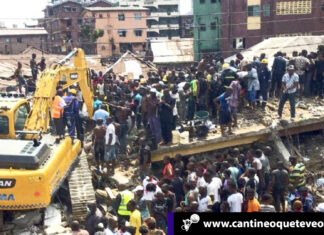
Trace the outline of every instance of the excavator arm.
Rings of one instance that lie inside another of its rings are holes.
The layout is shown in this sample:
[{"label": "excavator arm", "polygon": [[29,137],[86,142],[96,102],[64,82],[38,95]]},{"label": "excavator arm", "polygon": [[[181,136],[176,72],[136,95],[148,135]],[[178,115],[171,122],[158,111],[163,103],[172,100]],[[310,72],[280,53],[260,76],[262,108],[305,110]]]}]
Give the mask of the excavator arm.
[{"label": "excavator arm", "polygon": [[[38,79],[35,93],[32,102],[32,109],[27,118],[24,129],[25,133],[29,133],[26,137],[27,139],[34,138],[39,134],[32,133],[47,132],[51,116],[50,116],[53,100],[56,94],[57,85],[62,85],[63,89],[67,88],[74,84],[78,84],[82,93],[83,97],[89,116],[92,117],[93,113],[93,95],[92,86],[88,69],[86,63],[84,51],[81,49],[75,49],[63,59],[57,63],[50,66],[50,68],[45,70]],[[74,66],[64,66],[69,60],[74,57]]]}]

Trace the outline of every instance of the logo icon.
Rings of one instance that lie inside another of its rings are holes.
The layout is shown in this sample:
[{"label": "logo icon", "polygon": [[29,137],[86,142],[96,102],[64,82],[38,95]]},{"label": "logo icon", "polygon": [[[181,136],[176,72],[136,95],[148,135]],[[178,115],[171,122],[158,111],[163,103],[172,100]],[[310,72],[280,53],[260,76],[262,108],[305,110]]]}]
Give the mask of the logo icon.
[{"label": "logo icon", "polygon": [[195,224],[199,222],[200,220],[200,218],[198,214],[192,214],[190,218],[190,219],[183,220],[183,224],[184,223],[181,227],[181,229],[187,231],[185,232],[189,231],[189,229],[191,225],[191,224]]}]

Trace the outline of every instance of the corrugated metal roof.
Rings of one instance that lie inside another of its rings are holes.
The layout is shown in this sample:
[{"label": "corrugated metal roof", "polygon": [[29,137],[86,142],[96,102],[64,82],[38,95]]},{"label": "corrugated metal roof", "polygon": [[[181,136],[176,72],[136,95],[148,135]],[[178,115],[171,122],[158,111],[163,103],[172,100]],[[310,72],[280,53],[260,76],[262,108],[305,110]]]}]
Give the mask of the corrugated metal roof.
[{"label": "corrugated metal roof", "polygon": [[[291,57],[293,51],[297,51],[306,50],[309,52],[316,52],[319,45],[324,45],[324,36],[294,36],[292,37],[275,37],[267,39],[249,48],[242,51],[241,52],[245,59],[252,61],[254,56],[260,56],[261,53],[265,53],[267,58],[269,59],[269,65],[271,65],[275,54],[279,51],[286,53],[288,57]],[[234,55],[224,60],[228,62],[231,60],[235,60],[236,56]]]},{"label": "corrugated metal roof", "polygon": [[143,10],[147,11],[149,10],[148,8],[136,7],[89,7],[85,8],[86,10],[93,11],[143,11]]},{"label": "corrugated metal roof", "polygon": [[4,29],[0,29],[0,36],[8,36],[25,35],[46,35],[49,33],[43,28],[30,28],[18,29],[14,28],[10,29],[6,28]]},{"label": "corrugated metal roof", "polygon": [[180,41],[180,39],[170,40],[151,40],[151,47],[153,52],[154,58],[154,63],[160,64],[175,63],[190,63],[194,61],[193,44],[193,39],[186,39],[182,38]]}]

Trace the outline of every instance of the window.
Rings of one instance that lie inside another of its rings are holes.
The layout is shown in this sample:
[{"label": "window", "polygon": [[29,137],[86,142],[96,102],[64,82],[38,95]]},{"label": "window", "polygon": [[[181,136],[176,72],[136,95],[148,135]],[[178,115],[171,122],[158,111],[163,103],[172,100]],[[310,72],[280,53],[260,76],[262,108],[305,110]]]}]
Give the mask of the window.
[{"label": "window", "polygon": [[78,19],[77,21],[78,25],[82,25],[83,21],[82,19]]},{"label": "window", "polygon": [[103,15],[101,14],[99,14],[99,18],[103,18]]},{"label": "window", "polygon": [[210,29],[212,30],[216,30],[216,24],[217,26],[216,22],[212,22],[210,25]]},{"label": "window", "polygon": [[202,31],[206,31],[206,24],[200,24],[200,30]]},{"label": "window", "polygon": [[263,16],[268,17],[271,15],[270,6],[270,4],[265,4],[263,7]]},{"label": "window", "polygon": [[66,25],[69,26],[67,27],[72,26],[72,19],[68,19],[66,22]]},{"label": "window", "polygon": [[9,134],[9,121],[7,117],[5,116],[0,116],[0,135],[5,135]]},{"label": "window", "polygon": [[256,6],[248,6],[248,16],[260,16],[260,6],[254,5]]},{"label": "window", "polygon": [[142,35],[142,30],[137,29],[135,30],[134,31],[134,32],[137,37],[141,37]]},{"label": "window", "polygon": [[108,12],[107,17],[108,18],[110,18],[110,14]]},{"label": "window", "polygon": [[124,21],[125,19],[125,15],[123,14],[118,14],[118,20],[120,21]]},{"label": "window", "polygon": [[136,13],[134,14],[135,18],[136,21],[140,21],[142,17],[141,18],[141,13]]},{"label": "window", "polygon": [[106,48],[107,47],[103,46],[101,48],[102,51],[106,50]]},{"label": "window", "polygon": [[126,37],[126,30],[122,29],[120,30],[118,30],[119,37]]},{"label": "window", "polygon": [[216,0],[211,0],[211,3],[216,3],[218,1]]},{"label": "window", "polygon": [[23,130],[24,128],[25,122],[28,114],[28,110],[26,105],[22,105],[15,111],[14,116],[14,123],[15,131]]},{"label": "window", "polygon": [[306,1],[291,1],[277,2],[276,5],[276,14],[279,15],[296,15],[311,14],[312,12],[312,1],[308,0]]},{"label": "window", "polygon": [[200,4],[204,4],[205,2],[205,0],[200,0]]},{"label": "window", "polygon": [[76,8],[72,8],[72,12],[76,12],[78,10]]},{"label": "window", "polygon": [[18,43],[22,43],[22,37],[18,37],[17,40]]},{"label": "window", "polygon": [[64,11],[67,12],[71,12],[71,7],[67,6],[65,8],[64,6]]},{"label": "window", "polygon": [[234,39],[233,40],[233,48],[236,49],[244,49],[245,47],[245,38],[236,38]]}]

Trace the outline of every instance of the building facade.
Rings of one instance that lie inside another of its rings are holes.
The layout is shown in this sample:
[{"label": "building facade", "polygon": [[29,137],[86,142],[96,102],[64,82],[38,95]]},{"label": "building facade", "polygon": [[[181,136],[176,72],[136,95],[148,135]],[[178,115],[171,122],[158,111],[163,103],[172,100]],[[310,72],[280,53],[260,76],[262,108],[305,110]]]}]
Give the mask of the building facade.
[{"label": "building facade", "polygon": [[0,54],[19,54],[27,48],[31,46],[37,48],[41,50],[47,51],[47,38],[48,32],[43,28],[26,28],[20,29],[14,28],[12,29],[4,28],[0,30]]},{"label": "building facade", "polygon": [[103,30],[103,36],[98,38],[95,44],[95,50],[91,53],[96,53],[104,57],[108,57],[114,55],[120,55],[128,50],[137,54],[142,54],[146,50],[147,40],[147,31],[146,18],[148,9],[139,7],[112,7],[108,8],[93,7],[84,9],[83,15],[83,25],[90,25],[93,30]]},{"label": "building facade", "polygon": [[324,33],[324,24],[323,17],[324,15],[323,0],[237,0],[222,0],[222,52],[224,56],[228,56],[250,47],[269,37],[291,36],[306,35],[319,35]]},{"label": "building facade", "polygon": [[220,37],[221,33],[221,26],[222,22],[221,11],[221,0],[193,0],[193,8],[194,22],[193,26],[194,30],[194,55],[195,61],[199,61],[205,54],[215,53],[220,51],[221,45]]},{"label": "building facade", "polygon": [[47,30],[49,35],[48,42],[48,47],[50,52],[59,54],[63,53],[64,54],[71,50],[72,48],[81,46],[81,38],[80,40],[81,32],[82,19],[81,14],[85,7],[110,7],[113,5],[109,2],[104,0],[87,1],[67,0],[63,0],[59,1],[53,1],[54,5],[48,5],[44,11],[45,13],[45,19],[40,20],[39,24]]},{"label": "building facade", "polygon": [[64,1],[64,2],[51,6],[47,6],[45,10],[45,19],[41,23],[47,31],[49,35],[49,40],[48,40],[50,52],[60,54],[65,54],[74,47],[80,47],[79,35],[80,37],[80,28],[82,21],[80,16],[83,10],[83,6],[81,4],[74,1]]},{"label": "building facade", "polygon": [[180,37],[180,23],[179,4],[179,0],[120,0],[118,5],[123,6],[144,7],[149,9],[149,14],[147,17],[147,24],[148,28],[147,33],[147,37],[150,39],[159,39],[163,38],[167,39],[171,39],[175,37]]}]

